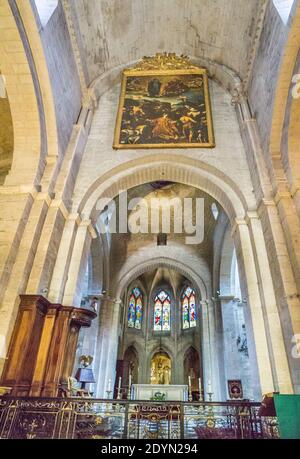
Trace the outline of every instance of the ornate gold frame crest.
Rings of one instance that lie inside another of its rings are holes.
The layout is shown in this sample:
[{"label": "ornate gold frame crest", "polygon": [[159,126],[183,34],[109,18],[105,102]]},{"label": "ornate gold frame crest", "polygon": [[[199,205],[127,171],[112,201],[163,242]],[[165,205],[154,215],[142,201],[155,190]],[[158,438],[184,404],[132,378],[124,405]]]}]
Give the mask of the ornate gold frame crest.
[{"label": "ornate gold frame crest", "polygon": [[[132,68],[124,70],[122,76],[121,92],[115,129],[113,149],[143,149],[158,148],[162,149],[169,148],[211,148],[215,147],[214,132],[213,127],[211,105],[210,99],[208,77],[207,70],[192,64],[187,56],[178,56],[174,53],[159,53],[152,57],[144,57],[143,60]],[[130,77],[147,77],[174,76],[182,76],[184,75],[202,75],[203,79],[203,88],[206,118],[207,136],[206,141],[202,142],[191,142],[174,143],[170,142],[166,143],[125,143],[120,141],[121,136],[122,122],[127,86],[127,79]]]}]

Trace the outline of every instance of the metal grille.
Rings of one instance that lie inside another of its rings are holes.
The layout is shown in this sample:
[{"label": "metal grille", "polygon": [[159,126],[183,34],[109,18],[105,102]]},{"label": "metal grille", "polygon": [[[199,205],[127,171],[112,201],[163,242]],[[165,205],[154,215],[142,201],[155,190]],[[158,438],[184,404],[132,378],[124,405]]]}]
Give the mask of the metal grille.
[{"label": "metal grille", "polygon": [[236,402],[158,402],[119,400],[108,400],[84,398],[22,398],[6,396],[0,399],[0,438],[29,439],[39,438],[78,439],[120,439],[124,438],[137,439],[215,439],[223,438],[238,439],[278,438],[278,426],[276,417],[262,417],[258,414],[260,403]]}]

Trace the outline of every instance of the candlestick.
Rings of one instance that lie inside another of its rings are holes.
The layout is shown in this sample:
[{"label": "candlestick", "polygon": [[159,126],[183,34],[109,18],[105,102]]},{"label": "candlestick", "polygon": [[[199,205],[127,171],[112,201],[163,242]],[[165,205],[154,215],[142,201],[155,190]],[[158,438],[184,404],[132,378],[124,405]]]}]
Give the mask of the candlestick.
[{"label": "candlestick", "polygon": [[110,378],[108,381],[108,386],[107,391],[110,392],[111,392],[111,382],[112,382]]},{"label": "candlestick", "polygon": [[119,377],[118,384],[117,395],[117,399],[120,400],[121,398],[121,383],[122,379],[123,378]]},{"label": "candlestick", "polygon": [[211,381],[209,378],[208,383],[208,393],[212,393],[212,388]]},{"label": "candlestick", "polygon": [[132,377],[130,373],[129,376],[128,391],[127,397],[130,401],[131,397],[131,391]]},{"label": "candlestick", "polygon": [[199,400],[201,401],[203,400],[202,391],[202,383],[201,378],[200,376],[198,380],[199,388]]},{"label": "candlestick", "polygon": [[191,380],[191,376],[188,376],[188,380],[189,392],[189,401],[192,401],[192,395]]}]

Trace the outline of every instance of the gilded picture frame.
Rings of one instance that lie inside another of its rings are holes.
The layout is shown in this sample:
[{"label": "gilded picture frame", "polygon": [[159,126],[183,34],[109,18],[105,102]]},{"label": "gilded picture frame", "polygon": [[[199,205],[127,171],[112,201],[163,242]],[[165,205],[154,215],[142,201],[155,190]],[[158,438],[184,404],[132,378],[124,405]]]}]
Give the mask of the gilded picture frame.
[{"label": "gilded picture frame", "polygon": [[[164,59],[163,65],[155,66],[163,68],[151,68],[151,65],[141,65],[133,69],[127,69],[123,71],[120,98],[115,129],[113,149],[121,149],[210,148],[215,147],[213,124],[207,70],[202,68],[190,65],[188,60],[181,59],[181,65],[177,64],[179,59],[174,54],[168,55],[161,55]],[[172,64],[168,66],[166,62],[170,61],[169,56],[173,58],[177,68],[172,68]],[[185,65],[192,68],[184,68]]]}]

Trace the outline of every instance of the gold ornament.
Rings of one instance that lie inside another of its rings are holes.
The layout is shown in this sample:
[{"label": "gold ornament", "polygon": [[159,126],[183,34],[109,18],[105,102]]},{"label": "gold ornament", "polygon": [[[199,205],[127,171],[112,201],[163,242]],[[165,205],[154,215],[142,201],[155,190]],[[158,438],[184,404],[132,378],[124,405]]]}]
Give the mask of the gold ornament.
[{"label": "gold ornament", "polygon": [[154,56],[144,56],[141,62],[137,63],[132,69],[139,71],[158,70],[174,70],[185,69],[183,70],[192,69],[198,69],[200,68],[192,64],[188,56],[182,55],[178,56],[174,53],[169,53],[165,52],[163,53],[158,53]]},{"label": "gold ornament", "polygon": [[85,368],[89,366],[92,362],[93,361],[93,357],[89,355],[82,355],[79,359],[79,363],[85,367]]}]

